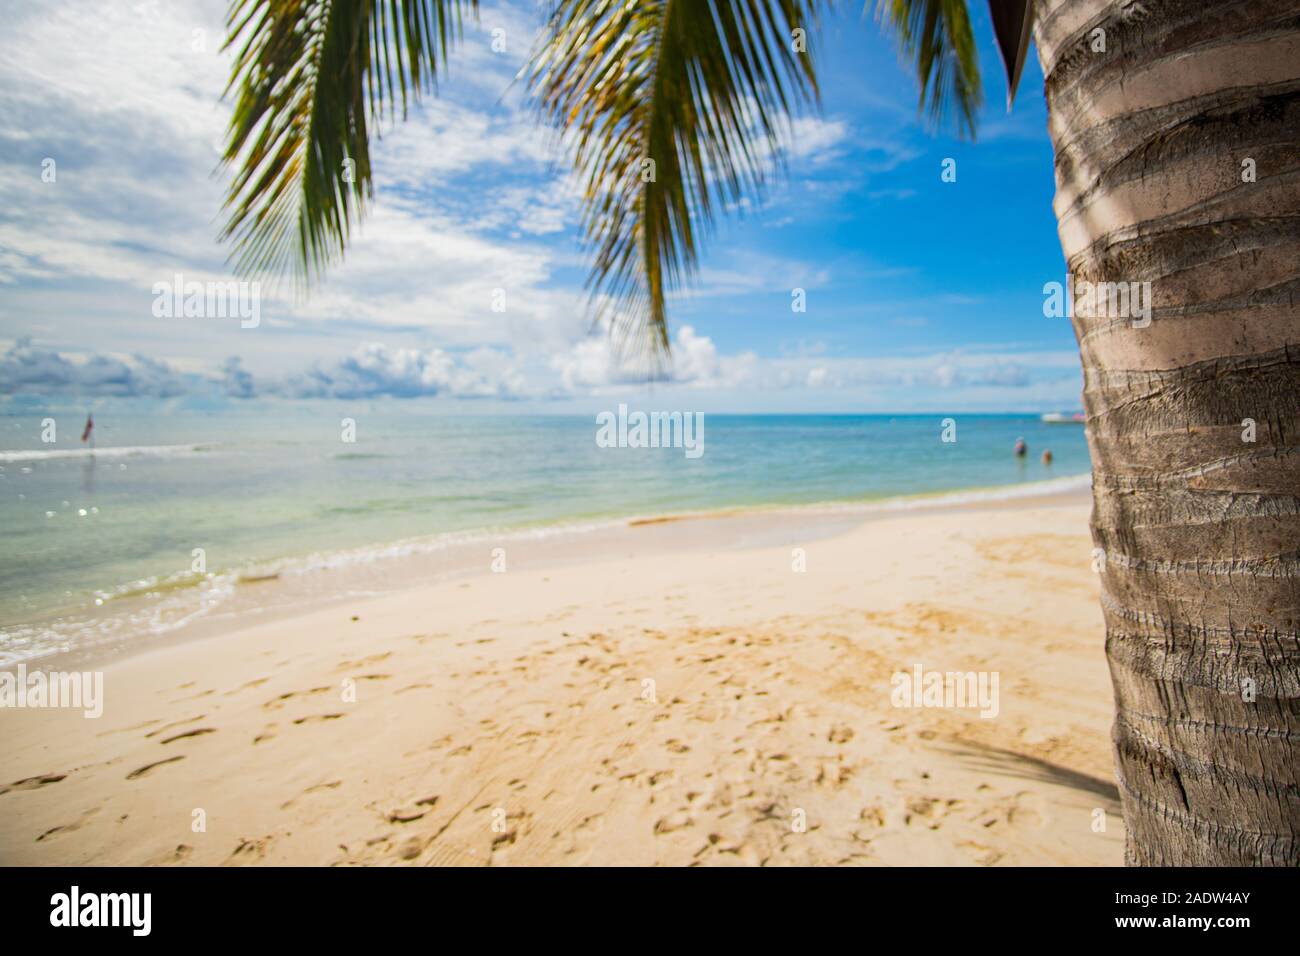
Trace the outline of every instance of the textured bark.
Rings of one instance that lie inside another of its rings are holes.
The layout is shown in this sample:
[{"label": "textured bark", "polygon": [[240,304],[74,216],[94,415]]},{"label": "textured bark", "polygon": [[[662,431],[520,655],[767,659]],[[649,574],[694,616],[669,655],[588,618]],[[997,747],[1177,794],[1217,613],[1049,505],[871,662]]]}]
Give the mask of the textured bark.
[{"label": "textured bark", "polygon": [[[1074,318],[1081,353],[1094,489],[1093,538],[1105,554],[1101,592],[1117,711],[1112,738],[1128,833],[1127,862],[1150,865],[1300,865],[1300,125],[1300,0],[1038,0],[1034,35],[1044,73],[1057,177],[1056,213],[1066,262],[1077,280],[1152,283],[1152,322],[1142,329],[1125,317]],[[1254,159],[1257,182],[1242,182],[1243,159]],[[1105,53],[1092,50],[1096,28],[1105,30]],[[1254,443],[1242,440],[1247,418],[1257,423]]]}]

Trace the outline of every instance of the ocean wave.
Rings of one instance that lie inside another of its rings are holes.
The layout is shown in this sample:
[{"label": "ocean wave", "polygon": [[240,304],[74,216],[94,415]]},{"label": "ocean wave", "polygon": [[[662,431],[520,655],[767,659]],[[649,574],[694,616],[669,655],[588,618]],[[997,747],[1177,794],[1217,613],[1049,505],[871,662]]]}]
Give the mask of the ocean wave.
[{"label": "ocean wave", "polygon": [[289,577],[423,555],[432,555],[455,548],[486,542],[500,543],[529,540],[536,541],[564,535],[580,535],[624,526],[627,519],[620,518],[586,522],[567,522],[523,528],[491,528],[452,532],[426,537],[405,539],[389,543],[335,551],[323,551],[244,571],[266,577],[273,574]]},{"label": "ocean wave", "polygon": [[208,442],[177,445],[143,446],[115,446],[93,448],[37,450],[14,450],[0,451],[0,462],[7,463],[64,459],[105,458],[111,459],[135,457],[183,457],[204,453],[219,446],[219,442]]},{"label": "ocean wave", "polygon": [[794,505],[785,510],[829,512],[863,512],[919,510],[929,508],[1013,500],[1021,498],[1044,497],[1085,491],[1091,487],[1091,474],[1080,474],[1017,484],[889,497],[870,501],[850,502],[829,502],[805,505]]},{"label": "ocean wave", "polygon": [[626,523],[634,526],[664,523],[682,519],[702,519],[743,516],[747,514],[784,514],[848,515],[887,512],[902,512],[1037,497],[1047,497],[1084,491],[1091,487],[1091,475],[1086,473],[1038,481],[978,488],[925,492],[908,495],[891,495],[873,499],[831,500],[816,502],[775,502],[764,504],[749,504],[705,510],[647,513],[636,515],[626,519]]},{"label": "ocean wave", "polygon": [[46,658],[72,651],[85,651],[113,645],[124,646],[142,635],[159,636],[176,631],[211,613],[233,596],[235,584],[229,575],[199,582],[203,586],[159,591],[158,599],[147,603],[137,603],[126,611],[88,616],[77,614],[48,621],[0,626],[0,668]]}]

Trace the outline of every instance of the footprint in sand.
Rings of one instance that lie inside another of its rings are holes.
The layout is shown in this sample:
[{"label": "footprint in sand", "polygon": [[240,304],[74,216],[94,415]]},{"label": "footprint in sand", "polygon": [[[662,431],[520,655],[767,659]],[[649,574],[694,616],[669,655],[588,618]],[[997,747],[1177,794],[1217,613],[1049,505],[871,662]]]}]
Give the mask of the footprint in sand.
[{"label": "footprint in sand", "polygon": [[204,735],[216,732],[215,728],[199,728],[191,730],[163,739],[159,744],[166,745],[178,740]]},{"label": "footprint in sand", "polygon": [[105,737],[120,733],[126,733],[144,729],[158,723],[158,719],[152,719],[130,727],[102,732],[96,736],[101,737]]},{"label": "footprint in sand", "polygon": [[1016,826],[1040,827],[1046,822],[1042,810],[1042,800],[1040,796],[1028,791],[1021,791],[1014,796],[1012,805],[1006,812],[1006,819],[1009,824]]},{"label": "footprint in sand", "polygon": [[335,780],[309,787],[296,797],[282,803],[280,809],[285,810],[289,809],[293,806],[301,799],[315,793],[338,788],[342,784],[342,780]]},{"label": "footprint in sand", "polygon": [[688,828],[694,825],[694,821],[686,811],[679,810],[661,818],[654,825],[654,835],[661,835]]},{"label": "footprint in sand", "polygon": [[854,736],[854,732],[852,728],[843,724],[836,724],[831,727],[828,733],[828,740],[833,743],[846,743],[852,740]]},{"label": "footprint in sand", "polygon": [[85,812],[75,823],[56,826],[46,831],[37,837],[35,842],[42,842],[57,835],[72,832],[79,829],[84,825],[98,812],[98,808],[93,808]]},{"label": "footprint in sand", "polygon": [[66,778],[66,774],[46,774],[27,778],[14,782],[0,790],[0,795],[15,791],[30,790],[58,782]]},{"label": "footprint in sand", "polygon": [[207,689],[195,694],[179,699],[183,701],[189,701],[196,700],[211,696],[217,692],[213,689]]},{"label": "footprint in sand", "polygon": [[273,723],[267,725],[261,732],[254,737],[253,744],[257,744],[266,741],[270,740],[275,738],[278,725]]},{"label": "footprint in sand", "polygon": [[969,840],[956,844],[961,850],[971,856],[978,865],[985,866],[992,866],[1004,857],[1003,853],[976,841]]},{"label": "footprint in sand", "polygon": [[158,767],[185,759],[185,755],[178,755],[163,760],[148,764],[133,771],[127,775],[126,779],[131,780],[140,778],[148,774]]},{"label": "footprint in sand", "polygon": [[347,715],[340,713],[326,713],[324,714],[311,715],[295,719],[293,722],[296,726],[311,722],[323,722],[342,718]]},{"label": "footprint in sand", "polygon": [[925,826],[932,830],[937,830],[941,828],[943,818],[949,813],[951,801],[946,802],[938,798],[924,797],[914,797],[906,800],[903,821],[906,826]]},{"label": "footprint in sand", "polygon": [[226,692],[225,696],[233,696],[245,690],[255,688],[264,684],[270,679],[266,677],[249,681],[237,688]]},{"label": "footprint in sand", "polygon": [[381,662],[392,656],[392,652],[385,652],[376,654],[354,661],[343,661],[335,669],[341,671],[353,670],[373,665]]},{"label": "footprint in sand", "polygon": [[433,795],[417,801],[413,807],[407,807],[390,810],[385,816],[386,820],[391,823],[403,824],[414,822],[421,819],[434,809],[440,799],[438,795]]},{"label": "footprint in sand", "polygon": [[144,735],[146,739],[150,739],[173,729],[205,719],[206,714],[201,714],[193,717],[171,722],[160,727]]},{"label": "footprint in sand", "polygon": [[242,839],[223,865],[229,866],[250,864],[258,862],[264,859],[273,839],[270,835],[256,840]]},{"label": "footprint in sand", "polygon": [[264,702],[263,709],[270,710],[274,710],[282,708],[285,702],[297,697],[302,697],[318,695],[324,693],[328,693],[336,689],[330,686],[316,687],[309,690],[286,692],[271,700]]},{"label": "footprint in sand", "polygon": [[178,844],[174,850],[160,855],[148,861],[148,865],[153,866],[159,866],[179,864],[187,861],[193,852],[193,847],[183,844]]}]

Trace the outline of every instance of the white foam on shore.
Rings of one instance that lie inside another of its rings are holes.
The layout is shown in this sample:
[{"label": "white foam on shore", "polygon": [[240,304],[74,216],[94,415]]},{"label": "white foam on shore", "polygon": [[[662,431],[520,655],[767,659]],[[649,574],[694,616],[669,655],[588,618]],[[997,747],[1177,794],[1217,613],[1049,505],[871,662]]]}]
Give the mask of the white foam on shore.
[{"label": "white foam on shore", "polygon": [[1014,485],[859,501],[759,505],[724,509],[643,514],[583,522],[564,522],[524,528],[492,528],[446,533],[431,537],[405,539],[377,546],[322,552],[241,569],[240,577],[293,576],[436,553],[456,547],[488,542],[537,541],[567,535],[575,536],[627,527],[635,523],[682,519],[730,518],[750,514],[869,514],[877,512],[899,512],[1075,493],[1091,487],[1091,475],[1084,474]]},{"label": "white foam on shore", "polygon": [[505,542],[527,540],[541,540],[562,535],[577,535],[623,527],[629,519],[620,518],[600,521],[577,523],[561,523],[525,528],[484,529],[445,533],[432,537],[405,539],[379,546],[368,546],[340,551],[320,552],[245,571],[245,575],[264,575],[268,574],[299,575],[421,555],[431,555],[459,546],[485,542]]},{"label": "white foam on shore", "polygon": [[829,513],[850,512],[907,511],[941,507],[1013,500],[1022,498],[1047,497],[1084,491],[1091,488],[1091,474],[1081,474],[1014,485],[998,486],[957,491],[887,498],[868,502],[827,503],[804,506],[793,506],[788,510],[812,510]]},{"label": "white foam on shore", "polygon": [[0,462],[8,463],[64,459],[150,457],[184,457],[203,453],[219,445],[215,442],[178,445],[142,446],[126,446],[68,449],[32,450],[16,450],[0,451]]}]

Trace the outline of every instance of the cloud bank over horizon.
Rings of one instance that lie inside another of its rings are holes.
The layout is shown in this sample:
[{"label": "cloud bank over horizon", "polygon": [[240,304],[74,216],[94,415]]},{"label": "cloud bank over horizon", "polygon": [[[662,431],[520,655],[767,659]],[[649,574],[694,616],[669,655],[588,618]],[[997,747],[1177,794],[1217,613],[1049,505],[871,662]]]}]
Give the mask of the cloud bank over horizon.
[{"label": "cloud bank over horizon", "polygon": [[[20,338],[0,354],[0,402],[14,398],[163,399],[192,396],[235,401],[265,399],[406,399],[433,398],[562,403],[577,399],[633,395],[646,391],[645,370],[634,363],[620,363],[607,337],[592,336],[540,367],[528,367],[505,349],[482,348],[466,351],[390,347],[378,342],[364,343],[347,355],[331,361],[316,361],[282,376],[254,376],[238,356],[229,356],[209,370],[193,370],[140,354],[66,353]],[[1014,355],[951,353],[886,360],[795,357],[769,361],[750,353],[721,357],[710,339],[683,325],[674,338],[675,363],[654,382],[654,389],[688,402],[711,390],[743,395],[747,389],[771,393],[791,390],[850,395],[863,389],[898,387],[918,389],[935,397],[934,408],[952,407],[959,390],[976,386],[1027,391],[1071,377],[1072,353],[1032,355],[1033,368]]]}]

